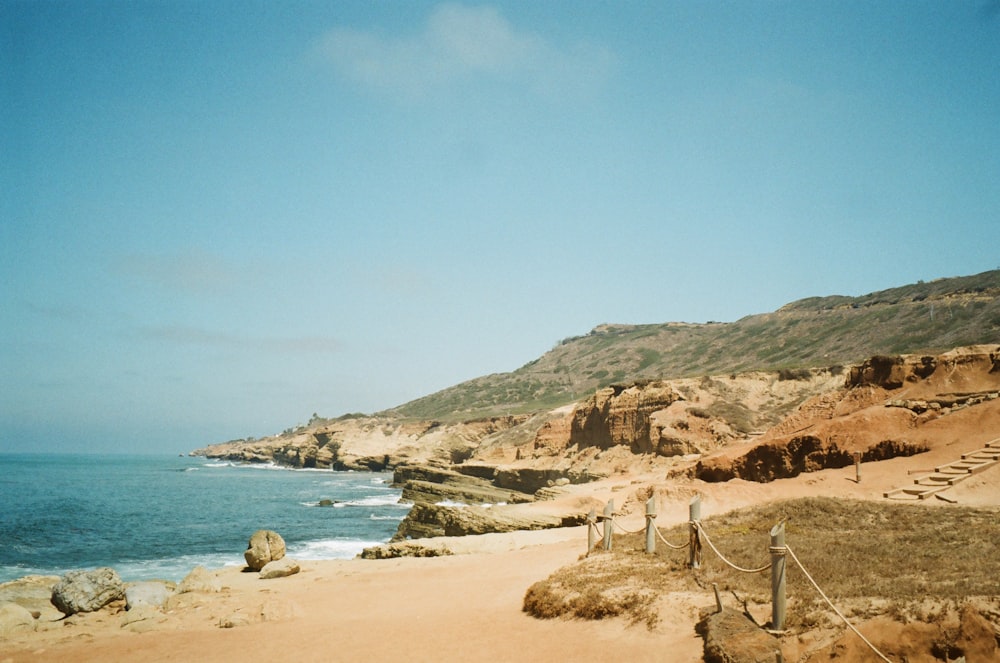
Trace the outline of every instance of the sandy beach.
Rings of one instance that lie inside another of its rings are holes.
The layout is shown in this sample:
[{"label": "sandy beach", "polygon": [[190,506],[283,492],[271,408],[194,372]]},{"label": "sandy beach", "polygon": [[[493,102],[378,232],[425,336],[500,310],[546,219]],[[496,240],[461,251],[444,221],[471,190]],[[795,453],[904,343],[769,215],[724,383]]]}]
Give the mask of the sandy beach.
[{"label": "sandy beach", "polygon": [[[538,620],[521,611],[525,589],[560,568],[577,561],[586,550],[585,527],[439,539],[454,555],[428,558],[303,562],[300,574],[270,581],[232,567],[213,571],[223,588],[217,593],[192,592],[174,597],[165,611],[126,626],[129,615],[121,605],[40,625],[36,632],[16,633],[0,646],[0,663],[128,660],[242,662],[249,656],[314,661],[396,660],[427,661],[624,660],[634,661],[701,660],[703,643],[693,630],[700,610],[715,603],[711,593],[670,595],[661,602],[661,622],[652,630],[620,620]],[[748,505],[807,495],[882,500],[882,493],[909,481],[909,472],[960,456],[985,442],[984,433],[966,429],[926,454],[865,464],[863,482],[854,481],[854,467],[816,472],[765,484],[740,481],[712,484],[690,479],[665,480],[661,475],[626,475],[573,489],[602,501],[614,497],[626,513],[622,522],[629,529],[642,525],[642,513],[634,494],[649,485],[657,488],[660,527],[685,522],[690,495],[702,494],[704,517]],[[994,467],[951,489],[949,499],[971,506],[1000,506],[1000,468]],[[913,508],[947,508],[947,502],[933,499],[913,504]]]}]

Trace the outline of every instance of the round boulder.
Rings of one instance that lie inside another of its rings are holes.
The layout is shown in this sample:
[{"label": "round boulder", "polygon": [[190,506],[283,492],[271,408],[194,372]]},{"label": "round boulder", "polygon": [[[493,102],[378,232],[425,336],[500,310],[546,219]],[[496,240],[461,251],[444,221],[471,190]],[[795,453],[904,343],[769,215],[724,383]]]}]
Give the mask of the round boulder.
[{"label": "round boulder", "polygon": [[279,560],[285,556],[285,543],[282,537],[274,531],[268,530],[257,530],[250,538],[248,547],[244,554],[247,564],[253,571],[260,571],[268,562]]},{"label": "round boulder", "polygon": [[125,587],[117,572],[108,566],[92,570],[68,571],[52,589],[51,603],[67,616],[80,612],[90,612],[98,610],[113,601],[125,598]]}]

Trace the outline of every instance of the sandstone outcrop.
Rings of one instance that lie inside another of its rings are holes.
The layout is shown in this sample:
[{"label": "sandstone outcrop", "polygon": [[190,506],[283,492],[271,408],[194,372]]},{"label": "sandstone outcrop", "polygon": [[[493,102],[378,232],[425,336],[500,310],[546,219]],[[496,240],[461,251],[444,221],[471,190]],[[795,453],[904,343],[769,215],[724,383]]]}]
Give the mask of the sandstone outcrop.
[{"label": "sandstone outcrop", "polygon": [[707,481],[724,481],[734,478],[764,482],[828,468],[844,467],[853,463],[856,453],[864,463],[920,453],[928,450],[922,431],[925,426],[958,410],[994,401],[1000,396],[1000,373],[993,371],[995,352],[994,346],[970,346],[934,356],[876,356],[849,370],[842,388],[810,399],[750,445],[722,450],[701,459],[692,473],[698,478]]},{"label": "sandstone outcrop", "polygon": [[574,410],[571,426],[569,443],[580,448],[595,447],[603,449],[621,445],[627,446],[633,453],[658,453],[660,440],[651,437],[650,416],[655,412],[666,409],[672,404],[683,399],[668,382],[647,383],[639,383],[629,386],[612,386],[600,390]]},{"label": "sandstone outcrop", "polygon": [[108,566],[92,570],[68,571],[52,589],[51,603],[64,614],[68,616],[76,613],[96,611],[113,601],[123,599],[125,595],[125,587],[117,572]]},{"label": "sandstone outcrop", "polygon": [[520,503],[533,501],[533,496],[509,488],[499,487],[488,480],[473,473],[466,473],[449,469],[427,466],[404,465],[396,468],[394,475],[394,485],[402,487],[402,500],[415,503],[436,503],[444,501],[460,502],[470,504]]},{"label": "sandstone outcrop", "polygon": [[0,639],[6,638],[14,634],[24,632],[29,632],[35,630],[35,618],[27,609],[15,603],[4,603],[0,605]]},{"label": "sandstone outcrop", "polygon": [[33,575],[23,577],[15,580],[0,584],[0,605],[7,603],[16,603],[27,610],[38,618],[47,621],[59,619],[63,614],[54,607],[51,601],[52,589],[60,580],[60,576],[47,576]]},{"label": "sandstone outcrop", "polygon": [[255,571],[259,571],[270,562],[279,560],[284,557],[286,548],[283,538],[276,532],[269,530],[258,530],[252,534],[249,540],[248,547],[244,554],[245,559],[249,568]]},{"label": "sandstone outcrop", "polygon": [[308,429],[304,427],[275,436],[254,440],[237,440],[209,446],[190,453],[196,455],[238,462],[257,463],[273,463],[296,468],[313,468],[339,470],[386,471],[404,463],[439,463],[448,464],[463,461],[488,439],[523,423],[529,418],[525,415],[510,415],[446,424],[434,421],[413,422],[373,417],[345,417]]}]

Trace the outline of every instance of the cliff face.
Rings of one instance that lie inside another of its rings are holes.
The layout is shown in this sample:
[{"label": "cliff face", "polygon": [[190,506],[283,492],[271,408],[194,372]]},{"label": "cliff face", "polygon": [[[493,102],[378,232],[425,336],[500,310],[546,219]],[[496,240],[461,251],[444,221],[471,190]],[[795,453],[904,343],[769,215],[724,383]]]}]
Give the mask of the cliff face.
[{"label": "cliff face", "polygon": [[614,386],[602,389],[576,407],[573,413],[569,433],[569,444],[579,448],[596,447],[600,449],[608,449],[614,446],[626,446],[634,453],[658,453],[661,449],[658,428],[655,435],[651,420],[652,413],[667,409],[670,405],[684,398],[665,382],[637,383],[630,386]]},{"label": "cliff face", "polygon": [[958,421],[969,407],[982,406],[975,415],[988,418],[1000,414],[1000,349],[996,346],[970,346],[934,356],[922,355],[876,356],[849,370],[841,388],[808,400],[777,425],[771,428],[752,445],[738,449],[724,449],[701,459],[693,472],[698,478],[708,481],[724,481],[734,478],[763,482],[827,468],[844,467],[853,463],[855,452],[866,462],[920,453],[931,449],[948,421]]}]

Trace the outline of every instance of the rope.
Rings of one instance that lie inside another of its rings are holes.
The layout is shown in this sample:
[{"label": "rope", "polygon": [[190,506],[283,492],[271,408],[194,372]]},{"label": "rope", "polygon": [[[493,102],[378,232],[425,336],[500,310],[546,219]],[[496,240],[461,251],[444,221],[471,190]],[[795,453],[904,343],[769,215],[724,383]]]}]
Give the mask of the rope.
[{"label": "rope", "polygon": [[644,527],[638,530],[634,531],[627,530],[615,520],[612,520],[613,525],[619,529],[622,533],[631,535],[645,532],[646,528]]},{"label": "rope", "polygon": [[677,550],[684,549],[690,545],[690,540],[682,545],[677,545],[673,544],[666,540],[658,528],[654,528],[660,540],[670,548]]},{"label": "rope", "polygon": [[746,573],[759,573],[771,568],[771,564],[770,561],[767,565],[757,569],[745,569],[734,564],[725,558],[714,545],[701,525],[701,523],[696,521],[696,526],[698,530],[704,537],[709,546],[723,562],[735,570]]},{"label": "rope", "polygon": [[854,633],[858,635],[867,646],[886,663],[893,663],[883,654],[864,636],[860,633],[834,605],[803,566],[790,547],[786,547],[787,552],[812,585],[829,606],[844,622]]}]

